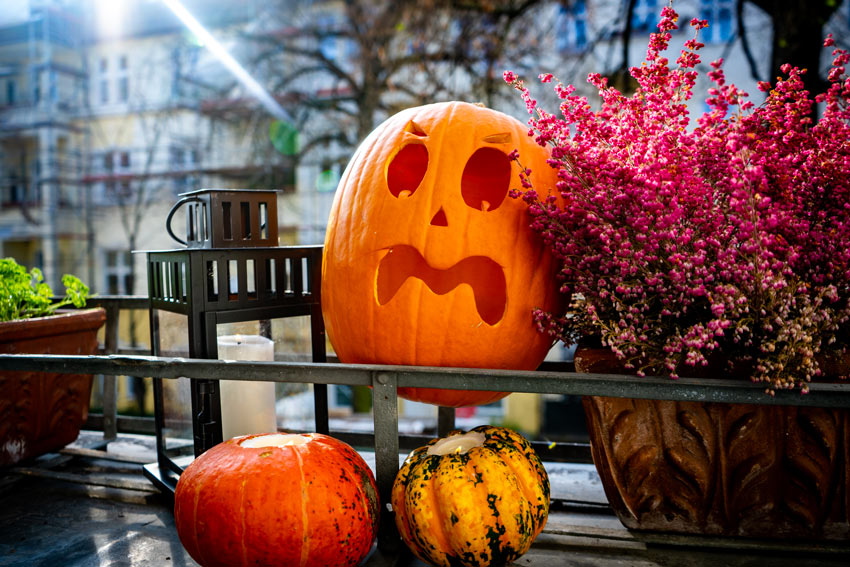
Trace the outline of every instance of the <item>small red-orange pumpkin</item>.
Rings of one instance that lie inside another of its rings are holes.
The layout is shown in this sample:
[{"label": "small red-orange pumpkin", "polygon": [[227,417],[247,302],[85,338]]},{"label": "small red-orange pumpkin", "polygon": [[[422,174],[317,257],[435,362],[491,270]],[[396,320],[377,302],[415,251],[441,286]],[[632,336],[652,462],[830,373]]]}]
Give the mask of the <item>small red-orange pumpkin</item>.
[{"label": "small red-orange pumpkin", "polygon": [[179,479],[175,494],[175,522],[180,540],[190,555],[202,566],[295,565],[308,567],[355,566],[368,554],[377,532],[379,509],[375,480],[366,462],[347,444],[323,434],[286,435],[273,433],[238,437],[217,445],[205,452],[186,468]]},{"label": "small red-orange pumpkin", "polygon": [[[519,186],[519,166],[507,157],[516,148],[538,188],[555,188],[556,174],[547,164],[548,152],[527,136],[527,127],[512,117],[481,106],[460,102],[446,102],[408,109],[383,122],[359,147],[341,179],[330,215],[323,252],[322,303],[327,332],[341,362],[535,370],[552,344],[549,337],[537,331],[531,318],[534,307],[555,312],[562,301],[555,278],[555,263],[531,228],[525,203],[508,196],[509,188]],[[401,388],[398,393],[405,398],[454,407],[486,403],[502,398],[508,393]]]}]

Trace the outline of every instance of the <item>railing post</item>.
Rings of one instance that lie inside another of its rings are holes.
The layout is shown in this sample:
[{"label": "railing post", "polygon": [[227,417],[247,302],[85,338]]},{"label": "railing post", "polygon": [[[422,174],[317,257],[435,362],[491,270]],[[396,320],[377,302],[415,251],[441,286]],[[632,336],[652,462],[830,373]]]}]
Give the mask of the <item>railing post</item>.
[{"label": "railing post", "polygon": [[[310,308],[311,332],[312,362],[323,363],[327,361],[327,356],[325,342],[325,330],[321,310],[321,306],[317,303],[313,303]],[[315,420],[316,432],[325,434],[329,433],[329,407],[328,388],[327,384],[313,384],[314,396]],[[316,285],[316,279],[310,285]]]},{"label": "railing post", "polygon": [[[117,438],[117,399],[116,376],[112,375],[103,375],[103,439],[110,440]],[[103,304],[106,314],[104,349],[107,354],[115,354],[118,350],[119,323],[120,305],[115,301],[110,301]]]},{"label": "railing post", "polygon": [[438,437],[444,437],[448,435],[448,433],[455,429],[456,408],[450,407],[438,406],[438,424],[437,429]]},{"label": "railing post", "polygon": [[375,455],[376,461],[376,478],[381,506],[378,546],[383,552],[394,552],[400,550],[400,540],[390,507],[392,487],[399,468],[399,463],[397,374],[392,372],[372,372],[373,396],[373,407]]}]

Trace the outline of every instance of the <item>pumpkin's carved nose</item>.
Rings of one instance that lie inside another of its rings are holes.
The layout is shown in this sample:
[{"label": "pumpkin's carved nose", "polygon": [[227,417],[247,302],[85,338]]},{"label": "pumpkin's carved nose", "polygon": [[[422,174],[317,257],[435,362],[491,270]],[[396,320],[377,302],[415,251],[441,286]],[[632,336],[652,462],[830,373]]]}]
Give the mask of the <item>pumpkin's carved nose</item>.
[{"label": "pumpkin's carved nose", "polygon": [[448,220],[443,208],[441,207],[431,220],[430,224],[433,226],[448,226]]}]

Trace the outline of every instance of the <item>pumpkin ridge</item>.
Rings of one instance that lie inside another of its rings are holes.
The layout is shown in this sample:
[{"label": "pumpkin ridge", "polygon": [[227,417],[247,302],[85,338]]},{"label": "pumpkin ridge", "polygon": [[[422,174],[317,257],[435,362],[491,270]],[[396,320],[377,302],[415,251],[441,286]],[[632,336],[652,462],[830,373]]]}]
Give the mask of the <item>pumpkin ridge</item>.
[{"label": "pumpkin ridge", "polygon": [[[431,535],[436,535],[437,545],[438,550],[454,551],[453,543],[450,535],[446,530],[444,524],[439,520],[443,515],[443,508],[438,497],[438,491],[435,486],[441,474],[440,470],[447,461],[437,456],[431,456],[422,460],[424,466],[429,460],[434,459],[436,466],[428,479],[427,495],[431,503],[437,520],[434,523],[437,527]],[[449,557],[448,552],[444,556]],[[427,465],[433,466],[431,462]]]},{"label": "pumpkin ridge", "polygon": [[410,470],[409,463],[405,462],[398,473],[392,489],[391,498],[392,509],[397,528],[403,540],[408,542],[412,537],[408,517],[408,513],[404,503],[404,498],[405,488],[409,482]]},{"label": "pumpkin ridge", "polygon": [[380,507],[377,494],[373,494],[374,500],[367,491],[367,486],[371,487],[367,472],[363,469],[362,465],[349,456],[346,460],[351,468],[351,472],[355,478],[355,484],[358,496],[363,510],[374,510],[374,521],[370,526],[375,532],[379,522]]},{"label": "pumpkin ridge", "polygon": [[[513,469],[506,463],[502,451],[511,449],[511,445],[504,443],[495,443],[495,447],[488,445],[489,440],[478,449],[481,463],[491,463],[486,472],[495,474],[495,478],[492,482],[484,478],[485,485],[498,487],[498,493],[488,493],[486,502],[497,524],[488,528],[487,545],[491,553],[490,561],[495,565],[507,564],[528,551],[536,535],[536,517],[533,511],[532,499],[528,499],[522,489],[521,484]],[[515,491],[519,493],[519,498],[508,497]],[[504,484],[499,488],[496,479],[500,479]],[[490,433],[497,433],[492,427]],[[516,525],[510,524],[511,519]],[[528,529],[529,524],[533,529]]]},{"label": "pumpkin ridge", "polygon": [[300,567],[304,567],[307,563],[310,551],[309,546],[309,535],[307,531],[309,523],[309,515],[307,503],[306,486],[306,480],[304,470],[303,461],[297,446],[288,446],[281,449],[289,449],[295,457],[297,463],[300,479],[301,510],[302,514],[300,561]]},{"label": "pumpkin ridge", "polygon": [[[192,520],[193,523],[197,523],[198,511],[203,505],[201,492],[206,484],[204,476],[214,476],[205,470],[201,470],[199,478],[194,479],[193,486],[195,489],[195,496]],[[200,530],[193,530],[192,534],[195,546],[195,550],[198,554],[201,561],[206,564],[208,560],[205,555],[206,545],[202,545],[199,536]],[[216,455],[212,456],[205,453],[198,457],[195,462],[202,460],[206,463],[208,460],[214,469],[223,459]],[[207,525],[207,529],[204,534],[207,539],[210,535],[210,531],[211,527]]]},{"label": "pumpkin ridge", "polygon": [[[488,522],[483,522],[481,527],[485,528],[483,539],[476,551],[480,556],[485,548],[490,557],[481,557],[488,564],[505,564],[514,557],[509,554],[513,549],[509,547],[504,555],[500,554],[500,541],[507,531],[507,527],[502,517],[501,511],[497,505],[501,496],[490,491],[492,487],[489,482],[490,472],[489,468],[486,464],[486,460],[499,461],[499,456],[486,446],[487,440],[484,445],[470,450],[469,455],[469,462],[477,479],[473,486],[478,494],[477,499],[480,507],[489,511],[487,518]],[[510,540],[503,544],[509,546]],[[498,474],[493,480],[497,482]]]},{"label": "pumpkin ridge", "polygon": [[537,501],[538,497],[531,488],[526,483],[522,481],[529,471],[523,471],[518,464],[519,459],[515,458],[515,453],[523,453],[515,444],[500,441],[493,444],[493,452],[507,467],[510,471],[512,476],[517,479],[519,488],[525,499],[531,503]]},{"label": "pumpkin ridge", "polygon": [[[432,559],[427,549],[426,544],[416,523],[413,518],[416,507],[410,500],[414,498],[416,494],[413,489],[414,483],[420,478],[421,474],[419,467],[419,460],[409,466],[407,477],[408,483],[403,486],[400,501],[399,510],[394,510],[397,515],[403,510],[404,515],[407,522],[407,532],[412,537],[411,541],[415,543],[416,549],[414,549],[416,556],[430,563],[437,564]],[[423,482],[419,488],[420,492],[425,487]]]},{"label": "pumpkin ridge", "polygon": [[241,485],[240,508],[238,516],[240,518],[241,528],[241,535],[240,540],[242,551],[242,560],[244,565],[248,565],[248,549],[245,540],[247,529],[246,531],[245,516],[245,489],[247,482],[247,477],[243,477]]},{"label": "pumpkin ridge", "polygon": [[[413,333],[413,340],[409,345],[412,349],[412,355],[413,365],[422,365],[419,360],[420,324],[421,312],[425,304],[423,298],[430,291],[425,282],[420,280],[418,298],[414,321],[410,322]],[[437,111],[437,123],[430,128],[431,148],[439,148],[442,153],[446,136],[449,129],[447,125],[451,124],[455,118],[455,110],[457,105],[454,101],[447,104],[449,110],[447,118],[441,120]],[[428,246],[428,231],[420,233],[418,250],[422,250],[423,258]],[[433,188],[426,193],[428,211],[433,210],[433,204],[435,200],[435,192]],[[430,164],[421,183],[430,175],[433,179],[435,165]],[[442,154],[438,154],[432,159],[435,164],[439,163],[442,158]],[[423,108],[430,110],[436,110],[437,106],[427,105]],[[408,236],[408,243],[412,240]]]},{"label": "pumpkin ridge", "polygon": [[[197,524],[197,511],[200,500],[200,492],[203,485],[197,482],[194,486],[194,494],[192,516],[191,524]],[[192,541],[194,549],[201,559],[203,559],[202,549],[198,541],[198,531],[193,529],[191,533],[192,537]]]},{"label": "pumpkin ridge", "polygon": [[414,474],[414,469],[421,458],[422,453],[433,443],[433,441],[424,447],[416,449],[406,458],[399,471],[394,482],[391,497],[391,502],[397,526],[405,541],[412,538],[412,530],[409,519],[409,511],[405,500],[408,487]]},{"label": "pumpkin ridge", "polygon": [[[411,482],[404,487],[403,503],[405,514],[410,519],[410,532],[416,545],[415,554],[428,563],[436,565],[442,565],[435,554],[442,554],[443,558],[447,557],[446,553],[436,546],[429,543],[429,537],[434,539],[438,539],[442,549],[448,549],[441,525],[429,532],[422,530],[418,520],[418,512],[427,507],[435,508],[433,500],[437,499],[433,491],[434,472],[434,465],[439,463],[439,458],[423,455],[412,464],[408,478]],[[439,531],[436,538],[433,535]]]},{"label": "pumpkin ridge", "polygon": [[[534,538],[542,532],[548,518],[549,502],[549,481],[547,473],[537,454],[524,437],[511,430],[507,429],[498,432],[503,436],[499,437],[503,443],[512,449],[506,452],[510,457],[510,462],[506,461],[504,453],[498,453],[514,473],[521,488],[529,503],[534,509],[532,514],[535,525]],[[513,465],[522,465],[527,463],[528,467],[517,468]]]},{"label": "pumpkin ridge", "polygon": [[[330,251],[351,259],[351,251],[354,247],[352,241],[361,237],[361,231],[354,228],[359,224],[354,221],[355,215],[359,214],[362,207],[360,201],[363,197],[359,190],[353,193],[337,190],[341,202],[346,199],[351,201],[350,206],[345,207],[346,214],[343,226],[348,227],[349,235],[341,240],[345,246],[344,250],[339,250],[334,246],[325,242],[323,256]],[[370,312],[368,320],[364,322],[366,327],[366,332],[362,334],[369,343],[368,351],[374,358],[376,350],[374,327],[374,317]],[[357,166],[352,168],[351,173],[356,180],[354,186],[359,188],[365,186],[364,179],[367,173],[363,163],[353,158],[350,164]],[[345,320],[335,316],[346,328],[342,335],[347,335],[352,332],[349,323]],[[369,249],[375,248],[375,235],[371,234],[371,245]],[[333,241],[336,242],[337,226],[333,224]],[[366,153],[360,146],[355,153],[355,158],[361,154],[361,150]],[[340,182],[341,184],[347,181],[348,176],[344,175]],[[326,282],[326,272],[323,272],[322,283]],[[332,211],[337,209],[336,204],[333,205]],[[353,258],[349,261],[358,261],[359,259]],[[335,302],[342,301],[335,298]],[[377,130],[374,135],[378,136]],[[328,224],[329,230],[332,225]]]}]

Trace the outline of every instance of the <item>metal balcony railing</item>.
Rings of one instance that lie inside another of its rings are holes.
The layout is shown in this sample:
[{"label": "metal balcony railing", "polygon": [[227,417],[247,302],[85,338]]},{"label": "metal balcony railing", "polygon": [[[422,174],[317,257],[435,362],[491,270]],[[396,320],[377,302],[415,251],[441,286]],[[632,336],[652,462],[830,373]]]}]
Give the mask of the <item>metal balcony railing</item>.
[{"label": "metal balcony railing", "polygon": [[[546,366],[537,371],[523,371],[299,362],[240,362],[143,355],[131,350],[118,348],[118,324],[121,311],[127,309],[149,309],[148,297],[95,297],[89,305],[103,306],[108,314],[102,354],[91,356],[0,354],[0,370],[38,370],[65,373],[90,373],[105,376],[103,415],[92,415],[89,424],[103,429],[105,438],[114,437],[119,430],[153,431],[153,418],[123,418],[116,415],[114,377],[124,375],[170,380],[182,377],[212,380],[219,379],[365,386],[372,387],[374,434],[364,435],[331,434],[355,445],[374,447],[378,487],[383,501],[387,501],[398,469],[400,451],[423,445],[422,439],[398,436],[398,387],[420,387],[561,394],[581,396],[593,395],[670,400],[850,408],[850,384],[812,384],[808,395],[790,391],[777,391],[775,396],[766,396],[761,385],[738,380],[717,379],[711,380],[682,378],[674,383],[664,378],[566,372]],[[536,442],[535,447],[545,461],[591,462],[587,447],[581,444],[558,443],[554,451],[545,444]],[[454,426],[454,411],[441,410],[439,430],[442,435]]]}]

